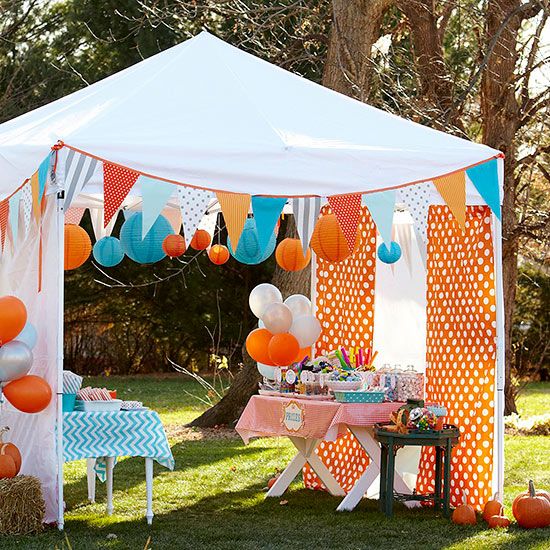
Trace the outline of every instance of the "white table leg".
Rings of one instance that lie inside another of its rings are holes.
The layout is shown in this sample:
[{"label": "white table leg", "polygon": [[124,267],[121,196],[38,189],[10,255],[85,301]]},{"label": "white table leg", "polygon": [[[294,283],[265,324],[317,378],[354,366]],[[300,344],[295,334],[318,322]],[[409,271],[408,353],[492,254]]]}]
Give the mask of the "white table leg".
[{"label": "white table leg", "polygon": [[89,502],[94,503],[95,501],[96,479],[95,466],[96,462],[96,458],[87,458],[87,478],[88,494],[88,498]]},{"label": "white table leg", "polygon": [[299,451],[296,455],[285,469],[279,476],[267,493],[265,497],[278,497],[282,495],[302,469],[306,462],[306,458]]},{"label": "white table leg", "polygon": [[146,516],[147,522],[150,526],[152,523],[154,514],[152,509],[153,491],[153,458],[145,458],[146,487],[146,497],[147,503]]},{"label": "white table leg", "polygon": [[113,510],[113,473],[115,457],[106,457],[106,481],[107,503],[107,514],[112,516]]}]

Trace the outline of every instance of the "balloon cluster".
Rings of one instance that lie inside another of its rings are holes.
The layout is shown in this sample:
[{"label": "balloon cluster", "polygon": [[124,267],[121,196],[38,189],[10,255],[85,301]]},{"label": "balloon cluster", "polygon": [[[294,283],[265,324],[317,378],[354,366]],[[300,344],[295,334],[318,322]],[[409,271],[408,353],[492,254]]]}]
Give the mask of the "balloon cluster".
[{"label": "balloon cluster", "polygon": [[37,334],[33,325],[27,321],[27,311],[23,302],[14,296],[0,297],[0,384],[3,388],[3,394],[14,407],[23,412],[30,413],[39,412],[47,407],[51,400],[52,394],[50,386],[43,378],[28,374],[32,366],[33,360],[32,350],[37,343]]},{"label": "balloon cluster", "polygon": [[317,319],[312,313],[310,300],[305,296],[298,294],[290,296],[283,303],[282,294],[274,285],[263,283],[254,288],[250,294],[249,301],[250,308],[259,320],[259,328],[252,331],[248,336],[246,342],[246,348],[250,356],[261,365],[274,366],[287,366],[302,359],[309,354],[309,349],[316,341],[321,333],[321,325]]}]

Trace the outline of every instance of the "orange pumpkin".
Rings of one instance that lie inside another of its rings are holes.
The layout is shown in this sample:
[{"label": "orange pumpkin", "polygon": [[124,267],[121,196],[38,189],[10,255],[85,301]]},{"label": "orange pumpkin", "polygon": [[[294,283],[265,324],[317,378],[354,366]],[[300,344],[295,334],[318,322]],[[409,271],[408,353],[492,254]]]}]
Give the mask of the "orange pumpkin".
[{"label": "orange pumpkin", "polygon": [[73,224],[65,224],[64,229],[64,237],[65,241],[64,250],[64,269],[69,270],[76,269],[86,262],[91,253],[92,248],[90,238],[85,230],[80,226]]},{"label": "orange pumpkin", "polygon": [[537,494],[532,480],[529,480],[529,493],[520,495],[514,500],[513,511],[515,519],[521,527],[529,529],[534,528],[541,528],[550,526],[550,503],[546,495]]},{"label": "orange pumpkin", "polygon": [[308,247],[305,257],[300,239],[286,238],[280,242],[276,249],[275,256],[277,263],[283,270],[292,272],[302,270],[308,265],[311,259],[311,252]]},{"label": "orange pumpkin", "polygon": [[467,504],[467,493],[465,490],[462,495],[463,499],[463,503],[454,510],[452,514],[452,519],[453,523],[460,525],[475,525],[477,522],[476,514],[474,509],[471,505]]},{"label": "orange pumpkin", "polygon": [[15,477],[17,473],[16,465],[14,459],[9,455],[0,455],[0,479],[11,478]]},{"label": "orange pumpkin", "polygon": [[268,484],[268,489],[271,489],[272,487],[278,479],[279,477],[279,475],[277,475],[269,479]]},{"label": "orange pumpkin", "polygon": [[162,244],[162,248],[166,255],[172,258],[178,257],[185,253],[186,248],[185,241],[182,235],[177,234],[167,235]]},{"label": "orange pumpkin", "polygon": [[494,515],[487,519],[488,525],[488,527],[492,529],[497,528],[505,528],[509,527],[511,522],[510,521],[507,517],[500,515]]},{"label": "orange pumpkin", "polygon": [[483,514],[483,519],[488,522],[492,516],[499,516],[503,513],[503,508],[502,504],[498,499],[498,491],[494,496],[492,500],[487,501],[484,507]]},{"label": "orange pumpkin", "polygon": [[[512,513],[514,517],[516,516],[517,506],[517,502],[523,497],[529,495],[529,490],[527,491],[522,493],[516,496],[513,502],[512,507]],[[536,495],[545,497],[548,501],[550,504],[550,493],[544,490],[536,489],[535,492]]]},{"label": "orange pumpkin", "polygon": [[229,259],[230,254],[228,249],[226,246],[219,244],[214,244],[210,249],[208,253],[209,259],[216,265],[222,265],[226,263]]},{"label": "orange pumpkin", "polygon": [[333,214],[325,214],[318,219],[312,235],[310,244],[317,256],[328,262],[337,263],[342,261],[349,257],[351,253],[347,241],[335,215]]},{"label": "orange pumpkin", "polygon": [[190,243],[190,247],[198,251],[207,249],[211,242],[211,236],[207,231],[202,229],[198,229],[192,239]]},{"label": "orange pumpkin", "polygon": [[19,473],[21,467],[22,461],[21,453],[17,447],[12,443],[3,443],[2,438],[3,434],[7,432],[10,428],[6,426],[0,430],[0,456],[8,456],[12,458],[14,462],[16,470],[15,475]]}]

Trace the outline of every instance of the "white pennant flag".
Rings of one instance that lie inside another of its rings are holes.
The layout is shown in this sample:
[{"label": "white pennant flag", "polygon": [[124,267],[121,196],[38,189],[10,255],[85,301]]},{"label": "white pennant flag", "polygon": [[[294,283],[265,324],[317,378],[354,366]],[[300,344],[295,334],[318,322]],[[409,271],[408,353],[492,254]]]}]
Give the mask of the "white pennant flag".
[{"label": "white pennant flag", "polygon": [[213,196],[212,191],[184,186],[180,186],[178,189],[179,202],[182,216],[182,220],[186,247],[188,247],[193,237],[204,214],[208,207]]},{"label": "white pennant flag", "polygon": [[32,213],[33,203],[32,192],[30,183],[28,183],[21,189],[21,202],[23,210],[23,214],[25,233],[25,238],[29,231]]},{"label": "white pennant flag", "polygon": [[110,236],[113,230],[118,216],[117,217],[118,212],[114,215],[108,225],[104,229],[104,210],[101,206],[100,208],[90,208],[89,210],[93,229],[96,241],[97,241],[106,236]]},{"label": "white pennant flag", "polygon": [[306,256],[312,234],[318,219],[321,207],[322,199],[321,197],[306,197],[302,198],[296,198],[292,199],[292,207],[297,231],[302,243],[304,257]]},{"label": "white pennant flag", "polygon": [[430,198],[435,189],[432,182],[428,181],[406,187],[400,188],[398,191],[400,201],[406,205],[415,223],[415,231],[425,245],[428,241],[427,233]]},{"label": "white pennant flag", "polygon": [[69,208],[74,200],[80,193],[84,187],[89,181],[93,175],[99,163],[97,159],[84,155],[69,148],[67,155],[65,165],[65,209]]}]

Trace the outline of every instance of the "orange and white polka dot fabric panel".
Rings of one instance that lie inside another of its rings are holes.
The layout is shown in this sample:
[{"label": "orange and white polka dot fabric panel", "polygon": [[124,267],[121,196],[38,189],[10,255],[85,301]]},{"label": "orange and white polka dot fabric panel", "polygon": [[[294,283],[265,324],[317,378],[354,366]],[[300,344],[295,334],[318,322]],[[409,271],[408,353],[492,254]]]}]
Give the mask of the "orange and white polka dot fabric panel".
[{"label": "orange and white polka dot fabric panel", "polygon": [[[331,263],[317,258],[316,314],[323,328],[323,332],[317,343],[316,354],[321,355],[341,346],[366,348],[372,346],[373,330],[375,286],[376,228],[366,208],[362,206],[355,252],[343,262]],[[368,465],[368,457],[353,435],[349,432],[334,442],[322,442],[316,452],[340,485],[346,492],[350,491]],[[323,485],[314,472],[307,465],[303,471],[305,486],[312,489],[322,489]],[[329,206],[324,206],[321,213],[330,213]]]},{"label": "orange and white polka dot fabric panel", "polygon": [[[448,207],[431,205],[428,224],[427,295],[427,374],[426,401],[443,404],[448,410],[447,422],[459,426],[461,433],[460,444],[454,449],[451,471],[451,505],[455,506],[461,503],[463,489],[467,489],[470,503],[480,510],[492,493],[493,460],[494,401],[496,358],[496,309],[493,247],[490,210],[485,206],[467,207],[465,232],[460,230]],[[435,455],[432,448],[425,448],[422,454],[416,488],[420,493],[433,492],[434,463]]]}]

